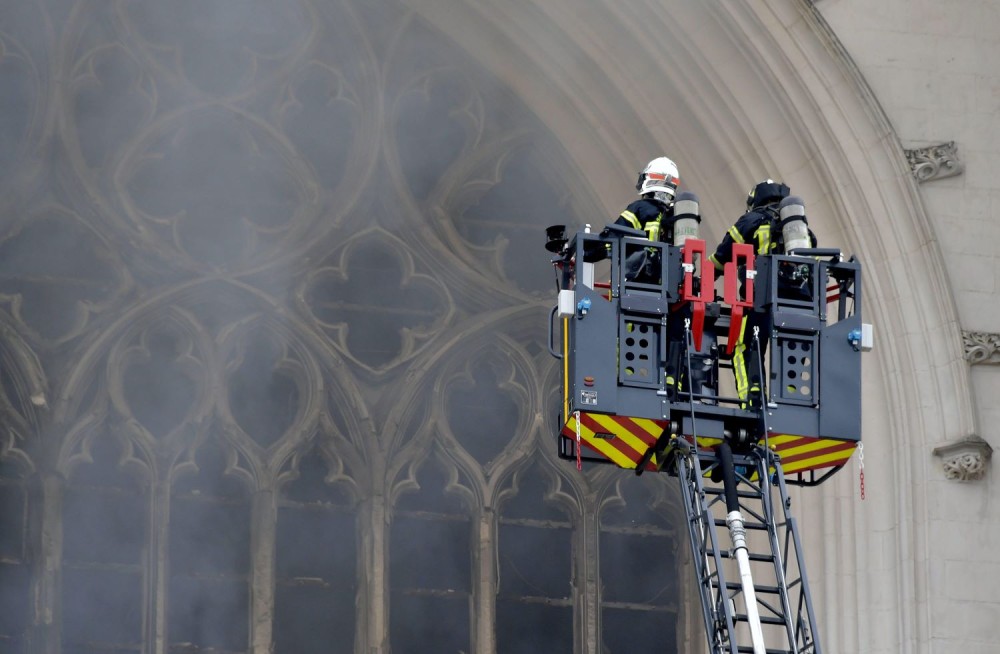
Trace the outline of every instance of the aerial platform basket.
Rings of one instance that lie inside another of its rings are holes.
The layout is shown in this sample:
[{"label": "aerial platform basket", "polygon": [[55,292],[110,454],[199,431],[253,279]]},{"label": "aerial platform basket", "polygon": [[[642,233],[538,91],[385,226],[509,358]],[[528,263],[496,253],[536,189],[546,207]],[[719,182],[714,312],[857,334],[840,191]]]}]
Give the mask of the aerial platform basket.
[{"label": "aerial platform basket", "polygon": [[[638,471],[665,470],[677,437],[710,450],[726,439],[738,449],[760,444],[777,454],[790,484],[811,485],[821,482],[847,463],[861,438],[861,352],[870,347],[871,327],[861,322],[861,266],[853,257],[845,261],[838,250],[798,250],[792,255],[754,256],[750,245],[736,246],[733,260],[723,272],[723,297],[716,297],[714,271],[703,240],[689,239],[680,247],[647,240],[642,232],[612,224],[598,234],[585,230],[566,240],[550,228],[550,250],[559,254],[553,259],[560,296],[550,319],[549,348],[563,363],[563,397],[558,423],[559,456],[575,460],[611,464]],[[744,360],[756,357],[766,372],[758,389],[743,397],[720,395],[721,371],[733,371],[742,339]]]}]

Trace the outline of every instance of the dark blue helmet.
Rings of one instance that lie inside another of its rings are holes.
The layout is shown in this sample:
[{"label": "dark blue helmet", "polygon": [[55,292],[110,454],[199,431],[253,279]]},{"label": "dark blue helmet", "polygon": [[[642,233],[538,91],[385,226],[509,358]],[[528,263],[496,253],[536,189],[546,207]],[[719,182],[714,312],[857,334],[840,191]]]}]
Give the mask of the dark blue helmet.
[{"label": "dark blue helmet", "polygon": [[766,179],[753,187],[750,191],[747,198],[747,210],[749,211],[758,207],[780,201],[789,195],[790,191],[789,187],[783,183],[775,181],[771,179]]}]

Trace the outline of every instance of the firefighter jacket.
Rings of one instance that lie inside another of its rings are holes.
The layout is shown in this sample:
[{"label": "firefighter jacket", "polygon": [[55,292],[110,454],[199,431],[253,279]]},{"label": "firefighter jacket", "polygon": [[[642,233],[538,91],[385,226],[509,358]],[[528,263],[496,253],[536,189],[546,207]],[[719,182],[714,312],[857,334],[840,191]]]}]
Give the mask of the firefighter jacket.
[{"label": "firefighter jacket", "polygon": [[[753,245],[755,255],[784,254],[784,246],[776,204],[756,208],[740,217],[728,231],[710,259],[718,270],[722,270],[725,263],[732,261],[732,245],[737,244],[748,243]],[[816,247],[817,241],[815,234],[809,229],[811,247]]]},{"label": "firefighter jacket", "polygon": [[641,198],[628,205],[615,222],[617,224],[645,231],[649,240],[672,243],[673,231],[673,225],[676,221],[672,207],[651,199]]}]

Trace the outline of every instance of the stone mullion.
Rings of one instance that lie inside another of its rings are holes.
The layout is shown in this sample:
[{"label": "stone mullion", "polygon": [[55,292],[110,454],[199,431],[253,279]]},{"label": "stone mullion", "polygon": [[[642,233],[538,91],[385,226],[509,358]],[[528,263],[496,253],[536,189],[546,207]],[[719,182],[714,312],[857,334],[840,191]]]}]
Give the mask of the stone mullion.
[{"label": "stone mullion", "polygon": [[61,654],[61,580],[63,536],[62,527],[62,513],[64,485],[62,478],[55,473],[41,473],[40,485],[36,490],[41,501],[31,503],[41,507],[37,528],[38,557],[32,588],[32,622],[27,648],[29,654]]},{"label": "stone mullion", "polygon": [[169,599],[168,554],[169,539],[170,487],[169,481],[158,479],[153,485],[150,499],[148,561],[145,591],[147,604],[144,631],[145,651],[155,654],[165,654],[167,647],[167,607]]},{"label": "stone mullion", "polygon": [[271,654],[272,648],[275,598],[275,574],[277,505],[276,494],[270,490],[256,492],[253,501],[251,525],[252,525],[250,587],[251,607],[251,654]]},{"label": "stone mullion", "polygon": [[485,508],[480,512],[478,528],[478,550],[476,558],[476,573],[473,586],[474,613],[476,622],[472,645],[472,651],[482,654],[495,654],[496,649],[495,632],[496,617],[495,602],[497,587],[496,573],[497,547],[497,524],[494,512],[489,508]]},{"label": "stone mullion", "polygon": [[388,629],[389,609],[387,591],[389,581],[387,572],[388,566],[387,535],[390,528],[384,495],[377,495],[361,506],[361,516],[364,521],[359,538],[360,550],[361,554],[359,558],[360,571],[357,625],[357,633],[362,635],[363,641],[358,651],[374,654],[387,654],[389,638]]}]

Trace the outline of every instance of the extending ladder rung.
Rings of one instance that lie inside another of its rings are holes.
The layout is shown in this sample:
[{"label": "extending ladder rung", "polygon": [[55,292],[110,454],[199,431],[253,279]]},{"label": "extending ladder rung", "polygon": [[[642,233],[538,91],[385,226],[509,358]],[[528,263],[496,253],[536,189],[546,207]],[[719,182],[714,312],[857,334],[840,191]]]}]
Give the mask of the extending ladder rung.
[{"label": "extending ladder rung", "polygon": [[[761,499],[761,493],[754,491],[747,491],[741,490],[737,493],[739,497],[747,499]],[[705,487],[704,492],[708,495],[724,495],[724,489],[715,487]]]},{"label": "extending ladder rung", "polygon": [[[783,617],[779,617],[760,615],[759,619],[762,624],[779,625],[785,625],[786,621]],[[739,622],[748,622],[748,617],[744,614],[734,614],[733,619]]]},{"label": "extending ladder rung", "polygon": [[[780,594],[780,588],[776,586],[754,584],[755,592],[759,594],[765,593],[766,594]],[[727,590],[736,591],[742,590],[742,584],[739,582],[726,582],[726,586]],[[714,588],[718,588],[718,582],[714,578],[712,582]]]},{"label": "extending ladder rung", "polygon": [[[767,525],[761,523],[751,522],[745,522],[744,527],[749,530],[753,530],[764,531],[768,529]],[[725,519],[715,519],[715,525],[718,527],[726,527],[728,526]]]},{"label": "extending ladder rung", "polygon": [[[748,558],[753,561],[764,562],[773,562],[775,557],[771,554],[764,554],[748,553]],[[719,553],[722,558],[732,558],[732,554],[728,550],[724,550]],[[710,549],[706,550],[706,554],[711,555],[715,553]]]}]

